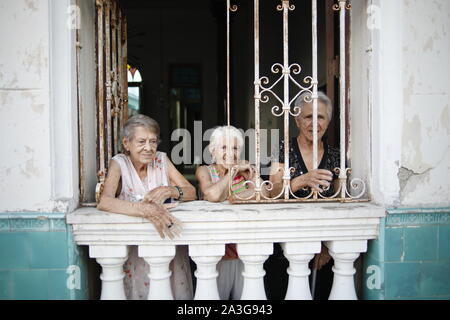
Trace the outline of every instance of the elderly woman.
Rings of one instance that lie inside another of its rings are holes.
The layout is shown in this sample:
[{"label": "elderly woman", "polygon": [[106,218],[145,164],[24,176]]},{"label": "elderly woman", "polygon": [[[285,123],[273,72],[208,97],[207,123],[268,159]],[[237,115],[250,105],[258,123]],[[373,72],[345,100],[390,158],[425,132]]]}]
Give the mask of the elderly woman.
[{"label": "elderly woman", "polygon": [[[334,187],[338,177],[334,170],[340,167],[340,150],[327,144],[323,138],[331,121],[333,108],[330,100],[323,92],[318,92],[317,140],[318,146],[318,169],[313,169],[313,102],[306,102],[311,100],[311,93],[303,93],[295,102],[295,106],[300,108],[301,112],[295,119],[299,131],[298,135],[289,141],[289,166],[295,169],[291,174],[290,186],[293,193],[298,197],[307,197],[312,190],[316,190],[326,197],[332,196],[335,192]],[[283,139],[280,143],[279,155],[273,160],[271,170],[271,175],[270,179],[273,184],[273,189],[270,196],[276,196],[281,192],[283,185],[284,151],[284,142]],[[329,262],[330,258],[326,247],[322,245],[322,252],[315,257],[314,264],[314,268],[320,269]]]},{"label": "elderly woman", "polygon": [[[157,151],[159,140],[160,128],[156,121],[144,115],[137,115],[130,118],[124,126],[122,143],[126,154],[115,155],[111,160],[100,201],[97,207],[100,210],[148,219],[159,233],[163,239],[166,235],[171,238],[177,235],[181,227],[180,222],[170,214],[165,204],[173,199],[187,201],[196,199],[196,189],[179,173],[165,153]],[[147,299],[150,282],[148,278],[149,266],[143,258],[138,257],[137,247],[131,246],[129,254],[129,258],[124,267],[125,275],[125,291],[128,299]],[[171,283],[175,299],[192,299],[192,283],[187,247],[177,246],[176,256],[171,264],[172,274]]]},{"label": "elderly woman", "polygon": [[[254,193],[254,183],[244,184],[248,180],[256,182],[255,171],[254,167],[247,162],[240,160],[241,153],[244,142],[242,134],[239,130],[232,126],[225,126],[223,127],[217,127],[213,132],[210,139],[209,149],[212,159],[212,164],[207,166],[200,166],[196,172],[196,177],[204,200],[215,202],[222,202],[237,195],[241,198],[250,198]],[[218,263],[217,268],[219,275],[217,280],[220,298],[223,300],[231,299],[236,300],[240,299],[243,287],[243,279],[242,275],[243,267],[243,263],[239,259],[235,244],[227,244],[224,257]],[[232,180],[231,187],[231,196],[230,193],[230,179]],[[231,171],[232,166],[237,168]]]}]

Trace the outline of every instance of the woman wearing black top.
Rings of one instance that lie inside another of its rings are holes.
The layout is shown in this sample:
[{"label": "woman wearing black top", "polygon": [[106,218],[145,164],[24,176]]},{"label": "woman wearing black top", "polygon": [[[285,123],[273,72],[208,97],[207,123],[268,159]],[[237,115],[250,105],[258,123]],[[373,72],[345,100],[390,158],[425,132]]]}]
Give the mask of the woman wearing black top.
[{"label": "woman wearing black top", "polygon": [[[334,196],[338,176],[334,170],[340,167],[340,150],[327,144],[323,139],[325,133],[332,117],[332,104],[329,98],[323,92],[318,92],[317,142],[318,148],[318,169],[313,170],[313,104],[306,102],[311,100],[311,93],[303,93],[295,102],[295,107],[299,107],[301,111],[299,115],[295,118],[296,124],[299,130],[298,136],[290,139],[289,144],[289,167],[295,169],[291,174],[290,186],[292,191],[296,197],[307,197],[311,192],[311,190],[316,190],[326,197]],[[331,288],[332,271],[329,264],[330,258],[327,248],[322,245],[322,252],[316,255],[313,264],[313,268],[320,269],[326,265],[318,280],[321,278],[318,283],[320,291],[312,298],[326,299]],[[283,190],[284,148],[284,140],[280,142],[279,154],[274,156],[271,167],[271,173],[270,180],[273,184],[273,188],[271,192],[271,197],[277,196]]]},{"label": "woman wearing black top", "polygon": [[[332,115],[332,104],[329,98],[323,93],[319,91],[318,96],[317,139],[318,145],[318,169],[313,170],[313,108],[312,103],[305,102],[305,99],[310,100],[311,93],[303,93],[295,102],[295,107],[300,107],[301,112],[295,119],[299,132],[298,136],[293,138],[289,142],[289,166],[295,169],[291,174],[291,189],[295,196],[300,197],[305,197],[309,195],[312,189],[320,192],[324,197],[331,197],[334,193],[333,182],[338,177],[333,169],[340,167],[340,153],[339,149],[329,145],[322,139],[329,125]],[[272,163],[270,180],[273,184],[273,189],[270,195],[273,197],[279,194],[283,187],[284,151],[284,143],[283,139],[280,143],[279,155],[275,155]]]}]

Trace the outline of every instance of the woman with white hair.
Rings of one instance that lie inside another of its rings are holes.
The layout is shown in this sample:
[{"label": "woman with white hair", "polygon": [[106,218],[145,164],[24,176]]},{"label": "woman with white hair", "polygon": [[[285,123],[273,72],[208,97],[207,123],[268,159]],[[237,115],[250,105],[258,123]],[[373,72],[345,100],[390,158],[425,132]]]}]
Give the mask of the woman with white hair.
[{"label": "woman with white hair", "polygon": [[[163,204],[173,199],[180,201],[196,200],[196,190],[181,174],[174,166],[165,153],[158,151],[160,128],[156,121],[147,116],[139,114],[132,117],[125,123],[123,130],[123,146],[126,152],[114,156],[111,160],[98,207],[99,210],[145,218],[151,222],[162,238],[166,236],[173,239],[181,229],[181,223],[168,212],[168,205]],[[143,258],[139,257],[136,246],[131,246],[128,259],[124,267],[126,275],[124,282],[127,299],[147,299],[150,283],[148,276],[149,266]],[[170,266],[172,271],[171,284],[175,299],[191,299],[193,295],[192,282],[188,255],[186,246],[177,246],[175,257]]]},{"label": "woman with white hair", "polygon": [[[212,164],[199,167],[196,172],[196,177],[199,183],[200,190],[204,200],[215,202],[222,202],[237,195],[241,198],[249,198],[254,192],[254,184],[245,182],[250,180],[256,183],[255,169],[252,165],[245,161],[240,160],[241,153],[243,148],[244,140],[242,133],[233,126],[225,126],[221,127],[217,127],[213,132],[210,139],[209,149],[212,159]],[[243,263],[239,259],[235,244],[226,244],[225,256],[218,263],[217,268],[219,275],[217,281],[218,285],[219,295],[222,300],[239,300],[241,296],[243,287],[243,279],[242,275],[243,267]],[[230,189],[230,179],[232,181]],[[233,166],[237,169],[232,170]]]}]

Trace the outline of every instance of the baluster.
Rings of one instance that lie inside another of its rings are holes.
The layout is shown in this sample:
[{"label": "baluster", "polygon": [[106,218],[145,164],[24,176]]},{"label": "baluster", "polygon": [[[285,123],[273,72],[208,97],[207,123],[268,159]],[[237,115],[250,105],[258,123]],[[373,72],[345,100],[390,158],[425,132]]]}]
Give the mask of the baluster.
[{"label": "baluster", "polygon": [[282,243],[281,246],[285,256],[289,261],[289,267],[287,271],[289,275],[289,280],[288,287],[285,299],[288,300],[312,300],[308,277],[311,272],[308,265],[310,260],[313,258],[315,253],[319,253],[321,250],[321,242],[294,242],[290,243]]},{"label": "baluster", "polygon": [[156,246],[139,246],[138,251],[138,255],[144,259],[150,266],[149,278],[150,282],[149,287],[148,300],[173,300],[174,298],[171,288],[170,279],[172,273],[169,269],[169,265],[175,255],[176,249],[174,245],[166,246],[154,245]]},{"label": "baluster", "polygon": [[123,280],[125,276],[123,270],[123,266],[128,257],[128,247],[123,245],[121,246],[89,246],[89,256],[92,258],[96,258],[97,262],[102,266],[102,271],[100,278],[102,281],[101,295],[100,300],[124,300],[126,299]]},{"label": "baluster", "polygon": [[197,279],[196,290],[194,300],[220,300],[217,284],[217,278],[218,274],[217,269],[217,263],[222,258],[225,253],[225,247],[224,243],[219,245],[189,245],[189,255],[196,264],[197,268],[195,275]]},{"label": "baluster", "polygon": [[328,247],[330,255],[334,258],[334,265],[332,269],[334,273],[332,289],[328,300],[357,300],[354,281],[354,275],[356,271],[354,268],[354,261],[357,259],[361,252],[367,252],[367,240],[356,240],[354,241],[335,241],[325,242],[325,245]]},{"label": "baluster", "polygon": [[238,255],[244,264],[244,270],[243,274],[244,282],[241,300],[265,300],[267,299],[264,286],[264,280],[265,272],[263,268],[263,265],[268,256],[273,253],[273,243],[253,243],[249,244],[237,244]]}]

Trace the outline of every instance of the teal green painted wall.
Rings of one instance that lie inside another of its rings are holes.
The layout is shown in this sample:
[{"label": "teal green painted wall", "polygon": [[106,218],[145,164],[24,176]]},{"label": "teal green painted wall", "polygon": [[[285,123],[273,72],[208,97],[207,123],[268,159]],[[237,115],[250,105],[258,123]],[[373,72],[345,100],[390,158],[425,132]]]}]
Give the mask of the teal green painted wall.
[{"label": "teal green painted wall", "polygon": [[[93,259],[89,259],[87,247],[76,245],[73,240],[71,226],[66,224],[64,214],[40,214],[0,213],[0,299],[55,299],[60,300],[99,299],[99,268]],[[379,238],[369,242],[368,251],[364,256],[363,281],[363,299],[450,299],[450,208],[417,209],[389,209],[387,217],[381,220]],[[80,282],[79,289],[74,284],[74,268],[79,270]]]},{"label": "teal green painted wall", "polygon": [[79,247],[75,245],[72,235],[71,225],[66,225],[64,214],[53,213],[49,214],[39,213],[0,213],[0,299],[13,299],[24,300],[33,299],[45,300],[49,299],[66,300],[88,299],[92,294],[88,284],[89,276],[92,272],[89,261],[87,247]]},{"label": "teal green painted wall", "polygon": [[441,299],[450,300],[450,208],[430,208],[428,209],[397,209],[387,210],[387,217],[382,220],[380,227],[380,235],[378,239],[369,242],[368,251],[364,257],[363,294],[363,299],[386,299],[390,300],[401,299]]}]

